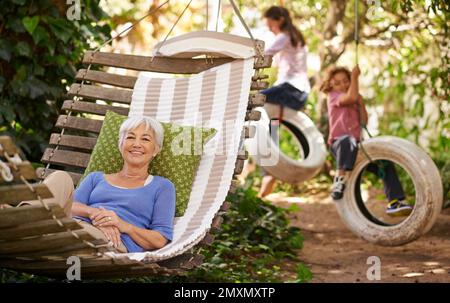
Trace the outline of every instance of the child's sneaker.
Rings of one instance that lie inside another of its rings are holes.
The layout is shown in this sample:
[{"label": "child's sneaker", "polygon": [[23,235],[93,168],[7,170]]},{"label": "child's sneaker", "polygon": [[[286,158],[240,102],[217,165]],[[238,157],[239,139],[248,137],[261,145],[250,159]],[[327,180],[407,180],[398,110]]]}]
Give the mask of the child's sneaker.
[{"label": "child's sneaker", "polygon": [[407,216],[411,214],[413,207],[405,202],[406,201],[400,200],[395,199],[388,203],[386,210],[386,213],[391,216]]},{"label": "child's sneaker", "polygon": [[333,200],[337,200],[342,199],[345,188],[345,181],[344,176],[336,176],[334,179],[334,183],[333,183],[331,196]]}]

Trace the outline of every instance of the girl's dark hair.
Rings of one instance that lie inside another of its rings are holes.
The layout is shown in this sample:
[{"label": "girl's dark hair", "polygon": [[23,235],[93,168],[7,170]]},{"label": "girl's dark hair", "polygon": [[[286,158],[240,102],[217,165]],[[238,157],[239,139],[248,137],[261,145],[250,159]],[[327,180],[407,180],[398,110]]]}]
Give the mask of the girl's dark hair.
[{"label": "girl's dark hair", "polygon": [[330,83],[333,78],[336,74],[343,73],[347,76],[350,81],[351,77],[351,73],[347,68],[343,67],[336,66],[328,69],[326,76],[320,87],[320,91],[325,92],[323,93],[328,93],[332,90],[331,83]]},{"label": "girl's dark hair", "polygon": [[302,47],[306,45],[305,39],[299,30],[294,26],[288,10],[286,8],[277,6],[271,6],[265,13],[263,17],[273,19],[279,21],[283,16],[284,21],[281,25],[281,30],[289,35],[292,46],[297,47],[298,43],[300,43]]}]

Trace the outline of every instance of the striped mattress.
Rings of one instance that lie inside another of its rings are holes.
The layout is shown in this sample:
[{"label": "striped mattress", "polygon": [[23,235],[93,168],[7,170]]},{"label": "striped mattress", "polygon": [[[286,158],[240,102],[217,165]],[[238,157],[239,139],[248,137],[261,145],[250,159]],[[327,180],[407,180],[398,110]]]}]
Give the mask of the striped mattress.
[{"label": "striped mattress", "polygon": [[218,131],[212,139],[206,143],[194,182],[187,209],[182,217],[175,217],[173,241],[161,249],[149,252],[120,254],[116,253],[106,253],[112,258],[126,258],[146,262],[152,262],[167,259],[183,253],[201,241],[210,228],[215,215],[219,210],[227,195],[231,183],[245,119],[253,70],[254,58],[235,60],[231,62],[189,77],[177,78],[155,78],[144,72],[140,74],[134,88],[129,116],[136,115],[151,116],[162,122],[171,122],[179,124],[214,128]]}]

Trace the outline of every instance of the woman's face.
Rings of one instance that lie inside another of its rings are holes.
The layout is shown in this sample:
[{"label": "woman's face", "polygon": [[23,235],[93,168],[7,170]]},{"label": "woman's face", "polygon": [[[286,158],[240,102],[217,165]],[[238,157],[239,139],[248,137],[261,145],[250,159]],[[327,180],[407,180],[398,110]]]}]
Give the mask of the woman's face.
[{"label": "woman's face", "polygon": [[280,33],[282,24],[284,22],[284,18],[282,17],[281,16],[280,20],[276,20],[271,18],[266,18],[266,24],[270,31],[276,34]]},{"label": "woman's face", "polygon": [[330,82],[332,90],[335,91],[341,92],[342,93],[346,93],[348,90],[350,86],[350,80],[347,74],[343,72],[339,72],[333,76]]},{"label": "woman's face", "polygon": [[158,148],[153,130],[146,128],[145,124],[141,124],[136,128],[132,130],[127,133],[123,142],[122,151],[122,155],[125,162],[131,165],[135,166],[144,165],[148,165],[151,161],[154,156],[158,151]]}]

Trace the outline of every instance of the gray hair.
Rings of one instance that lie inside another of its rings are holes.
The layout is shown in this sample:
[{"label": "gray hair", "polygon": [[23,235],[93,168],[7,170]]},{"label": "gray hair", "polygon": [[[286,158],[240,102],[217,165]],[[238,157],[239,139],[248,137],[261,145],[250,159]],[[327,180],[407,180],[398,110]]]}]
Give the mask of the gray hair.
[{"label": "gray hair", "polygon": [[119,150],[122,150],[123,143],[128,132],[138,127],[142,124],[145,124],[146,130],[150,129],[153,130],[155,137],[157,148],[158,154],[161,150],[163,145],[164,135],[164,130],[162,124],[158,121],[153,118],[144,116],[133,116],[129,117],[121,124],[119,132]]}]

